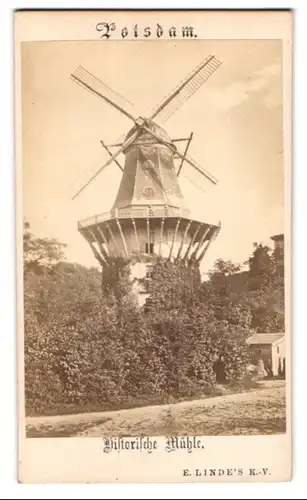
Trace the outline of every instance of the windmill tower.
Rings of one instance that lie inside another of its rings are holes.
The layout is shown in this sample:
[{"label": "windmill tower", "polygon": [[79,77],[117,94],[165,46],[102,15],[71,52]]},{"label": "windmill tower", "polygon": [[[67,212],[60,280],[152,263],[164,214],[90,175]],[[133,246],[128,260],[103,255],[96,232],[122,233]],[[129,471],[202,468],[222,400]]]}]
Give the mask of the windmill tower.
[{"label": "windmill tower", "polygon": [[[128,117],[134,123],[123,142],[107,146],[101,141],[110,158],[72,198],[76,198],[97,176],[105,168],[114,163],[122,170],[122,177],[115,201],[110,211],[78,222],[78,230],[87,241],[106,276],[115,259],[122,259],[130,268],[135,290],[140,306],[144,303],[148,294],[146,284],[150,278],[153,265],[160,258],[172,261],[182,261],[187,264],[193,262],[200,263],[213,240],[220,230],[220,223],[209,221],[206,213],[199,219],[192,218],[184,200],[178,181],[184,162],[213,184],[217,183],[216,179],[187,155],[193,133],[187,138],[172,139],[156,120],[163,123],[188,99],[193,95],[221,64],[214,56],[209,56],[157,107],[149,118],[136,118],[113,100],[106,96],[105,85],[97,78],[82,67],[78,68],[71,76],[74,81]],[[185,143],[185,150],[182,154],[176,145],[179,141]],[[125,156],[124,167],[119,163],[118,158],[121,153]],[[180,160],[179,167],[175,167],[175,160]],[[117,148],[116,152],[112,154],[112,148]]]}]

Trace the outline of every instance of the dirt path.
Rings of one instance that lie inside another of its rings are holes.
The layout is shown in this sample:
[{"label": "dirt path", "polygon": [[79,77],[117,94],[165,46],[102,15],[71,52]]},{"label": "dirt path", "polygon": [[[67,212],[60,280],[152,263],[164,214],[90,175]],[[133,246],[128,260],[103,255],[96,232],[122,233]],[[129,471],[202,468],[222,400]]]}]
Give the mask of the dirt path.
[{"label": "dirt path", "polygon": [[210,432],[212,436],[221,433],[226,434],[230,433],[247,434],[271,433],[270,429],[277,428],[282,432],[285,419],[285,383],[283,381],[263,382],[263,387],[253,391],[171,404],[167,405],[153,406],[115,411],[47,417],[33,417],[25,419],[28,432],[35,429],[36,435],[54,430],[55,434],[64,435],[70,427],[70,433],[65,435],[92,436],[119,436],[183,434],[195,433],[204,435]]}]

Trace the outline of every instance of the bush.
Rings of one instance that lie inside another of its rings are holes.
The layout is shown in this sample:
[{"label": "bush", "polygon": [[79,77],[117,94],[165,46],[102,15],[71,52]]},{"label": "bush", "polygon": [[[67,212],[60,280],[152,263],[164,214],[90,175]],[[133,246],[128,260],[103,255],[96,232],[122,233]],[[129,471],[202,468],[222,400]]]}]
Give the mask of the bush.
[{"label": "bush", "polygon": [[[251,317],[250,312],[243,301],[228,297],[222,282],[220,265],[218,278],[214,286],[214,278],[205,286],[201,282],[198,265],[187,266],[182,261],[175,264],[163,261],[157,262],[150,285],[150,298],[144,310],[139,310],[129,297],[130,286],[125,262],[114,261],[105,286],[101,287],[101,274],[97,270],[60,262],[56,264],[52,263],[47,266],[42,265],[27,267],[24,281],[25,301],[25,384],[26,410],[28,414],[51,414],[65,412],[105,410],[147,404],[174,402],[181,399],[216,394],[217,383],[244,382],[248,357],[246,343]],[[52,242],[52,251],[57,242]]]},{"label": "bush", "polygon": [[[145,403],[150,404],[168,402],[209,393],[215,388],[216,379],[215,364],[218,357],[223,357],[226,380],[238,379],[242,367],[244,346],[244,332],[231,326],[225,321],[218,321],[200,300],[193,305],[192,298],[187,302],[183,288],[180,309],[172,307],[165,299],[165,308],[151,307],[145,312],[136,308],[125,296],[112,297],[109,292],[106,298],[101,289],[100,278],[80,269],[69,274],[50,272],[43,276],[28,275],[25,280],[25,344],[26,406],[28,414],[45,414],[63,411],[90,411],[124,407]],[[163,301],[158,294],[162,291],[158,287],[152,297],[153,301]],[[193,293],[198,293],[194,280]]]}]

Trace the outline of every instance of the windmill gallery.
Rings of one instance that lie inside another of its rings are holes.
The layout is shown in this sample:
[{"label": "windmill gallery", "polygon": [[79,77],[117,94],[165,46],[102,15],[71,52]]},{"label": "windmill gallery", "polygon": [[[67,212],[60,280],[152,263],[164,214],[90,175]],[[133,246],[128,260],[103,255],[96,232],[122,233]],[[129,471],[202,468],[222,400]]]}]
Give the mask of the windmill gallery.
[{"label": "windmill gallery", "polygon": [[[123,142],[107,145],[101,141],[110,158],[74,195],[73,200],[107,167],[114,163],[123,173],[115,201],[110,212],[95,215],[78,223],[79,231],[89,244],[95,257],[101,266],[105,277],[116,259],[124,259],[130,267],[135,292],[139,304],[143,305],[148,295],[145,280],[150,280],[152,268],[158,259],[166,259],[171,262],[183,261],[186,265],[192,262],[199,264],[219,232],[221,227],[219,221],[208,219],[205,213],[203,218],[193,219],[185,204],[178,180],[185,162],[210,183],[217,184],[217,179],[187,155],[193,135],[193,131],[188,137],[172,139],[160,124],[166,122],[215,72],[222,63],[214,56],[208,56],[190,75],[157,106],[149,118],[135,117],[121,105],[107,95],[105,84],[81,66],[71,75],[72,80],[122,113],[133,122],[133,127],[128,132]],[[123,167],[117,158],[122,152],[126,158]],[[185,145],[184,153],[180,152],[177,146],[182,141]],[[180,160],[179,167],[175,168],[174,159]]]}]

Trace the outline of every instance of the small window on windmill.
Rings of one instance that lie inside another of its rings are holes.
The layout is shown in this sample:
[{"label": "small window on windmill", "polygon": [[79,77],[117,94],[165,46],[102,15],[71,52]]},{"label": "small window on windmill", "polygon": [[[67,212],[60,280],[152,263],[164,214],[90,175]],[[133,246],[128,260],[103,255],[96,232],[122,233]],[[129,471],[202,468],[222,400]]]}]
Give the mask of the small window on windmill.
[{"label": "small window on windmill", "polygon": [[145,187],[143,191],[144,196],[147,198],[153,198],[154,194],[154,189],[151,187]]},{"label": "small window on windmill", "polygon": [[147,266],[146,269],[146,279],[148,280],[152,278],[153,269],[152,266]]},{"label": "small window on windmill", "polygon": [[150,243],[145,243],[145,253],[148,254],[154,254],[154,244],[149,242]]},{"label": "small window on windmill", "polygon": [[154,247],[155,231],[150,231],[149,236],[149,241],[145,243],[145,253],[148,254],[154,254]]},{"label": "small window on windmill", "polygon": [[148,159],[149,160],[145,160],[142,165],[143,169],[145,173],[145,174],[149,174],[147,173],[152,169],[154,169],[154,164],[152,160]]}]

